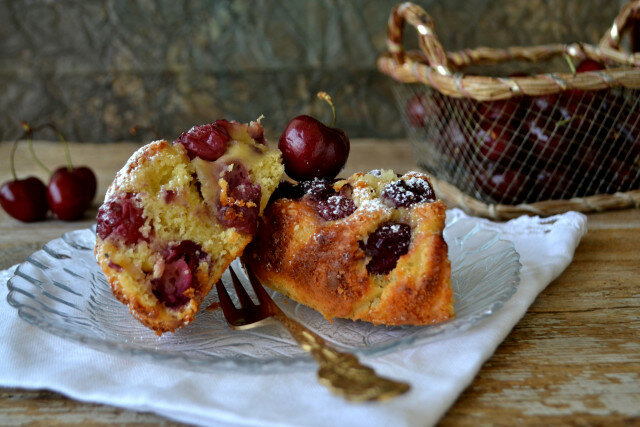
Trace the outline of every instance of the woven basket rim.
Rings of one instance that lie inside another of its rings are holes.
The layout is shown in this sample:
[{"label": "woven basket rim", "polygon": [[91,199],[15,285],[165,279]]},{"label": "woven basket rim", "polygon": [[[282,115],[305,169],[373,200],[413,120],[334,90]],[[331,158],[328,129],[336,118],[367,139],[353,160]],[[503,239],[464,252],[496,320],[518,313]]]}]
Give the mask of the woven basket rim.
[{"label": "woven basket rim", "polygon": [[531,203],[522,203],[517,205],[495,204],[485,203],[465,193],[454,185],[439,179],[428,172],[432,184],[437,194],[446,202],[461,208],[469,213],[497,220],[508,220],[524,215],[548,216],[571,211],[586,213],[600,212],[610,210],[640,207],[640,190],[634,190],[609,194],[600,194],[583,197],[577,197],[569,199],[547,200]]},{"label": "woven basket rim", "polygon": [[[537,96],[552,94],[572,89],[591,91],[620,87],[640,89],[640,54],[627,54],[619,49],[620,36],[632,17],[640,16],[640,0],[634,0],[624,8],[610,29],[605,33],[598,46],[583,43],[538,45],[534,46],[514,46],[502,49],[482,47],[455,52],[445,52],[435,33],[433,21],[421,7],[409,2],[400,4],[394,8],[389,18],[387,44],[389,49],[377,59],[378,70],[402,83],[420,83],[431,87],[445,95],[458,98],[471,98],[480,101],[500,100],[524,95]],[[576,59],[587,58],[619,66],[603,70],[579,73],[544,73],[530,76],[500,77],[466,75],[460,71],[470,65],[516,61],[536,62],[549,59],[563,54]],[[405,22],[417,29],[421,51],[405,52],[402,42]]]}]

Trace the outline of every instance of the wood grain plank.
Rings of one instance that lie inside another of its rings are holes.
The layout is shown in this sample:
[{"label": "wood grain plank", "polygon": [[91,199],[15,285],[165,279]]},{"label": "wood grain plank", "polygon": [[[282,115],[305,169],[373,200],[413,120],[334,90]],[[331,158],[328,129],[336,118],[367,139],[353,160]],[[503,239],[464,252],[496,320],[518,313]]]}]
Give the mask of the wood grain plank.
[{"label": "wood grain plank", "polygon": [[640,265],[637,255],[640,251],[640,234],[608,227],[600,227],[589,231],[581,243],[569,268],[543,291],[523,318],[484,366],[472,385],[461,395],[442,421],[442,425],[465,425],[479,423],[513,424],[517,423],[546,425],[553,424],[602,425],[640,424],[640,306]]},{"label": "wood grain plank", "polygon": [[79,402],[72,400],[53,392],[40,390],[1,389],[0,393],[0,425],[24,425],[45,426],[68,425],[84,425],[89,426],[112,425],[160,426],[171,427],[184,425],[173,422],[153,414],[126,410],[103,405]]}]

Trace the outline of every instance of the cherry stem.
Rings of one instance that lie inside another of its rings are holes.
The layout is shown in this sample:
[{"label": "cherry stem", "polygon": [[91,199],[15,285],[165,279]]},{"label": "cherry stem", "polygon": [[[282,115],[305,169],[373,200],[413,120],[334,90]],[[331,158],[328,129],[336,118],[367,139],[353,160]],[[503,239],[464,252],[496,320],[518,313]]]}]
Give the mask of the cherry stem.
[{"label": "cherry stem", "polygon": [[333,118],[333,120],[330,126],[331,127],[335,126],[336,120],[336,111],[331,96],[327,93],[323,91],[321,91],[317,93],[317,97],[327,102],[330,106],[332,110]]},{"label": "cherry stem", "polygon": [[564,52],[563,57],[567,63],[570,69],[572,74],[575,75],[577,70],[570,56],[566,53],[565,54]]},{"label": "cherry stem", "polygon": [[15,169],[15,154],[19,141],[23,139],[26,135],[28,133],[24,132],[22,135],[15,140],[12,146],[10,154],[10,170],[14,181],[18,181],[17,175]]},{"label": "cherry stem", "polygon": [[28,138],[29,149],[33,158],[40,167],[44,170],[45,170],[48,175],[52,174],[51,170],[44,165],[36,155],[33,146],[32,139],[32,132],[28,132],[27,136]]},{"label": "cherry stem", "polygon": [[67,141],[61,133],[53,123],[46,123],[42,125],[41,124],[41,128],[49,127],[58,137],[60,142],[63,144],[65,152],[65,156],[67,164],[67,169],[71,172],[73,169],[73,165],[71,159],[70,152]]},{"label": "cherry stem", "polygon": [[41,127],[33,128],[25,121],[21,121],[20,124],[23,129],[24,129],[24,133],[22,137],[27,137],[28,141],[29,150],[34,161],[49,175],[51,175],[51,170],[46,167],[43,163],[37,156],[33,147],[32,141],[34,132],[41,129]]}]

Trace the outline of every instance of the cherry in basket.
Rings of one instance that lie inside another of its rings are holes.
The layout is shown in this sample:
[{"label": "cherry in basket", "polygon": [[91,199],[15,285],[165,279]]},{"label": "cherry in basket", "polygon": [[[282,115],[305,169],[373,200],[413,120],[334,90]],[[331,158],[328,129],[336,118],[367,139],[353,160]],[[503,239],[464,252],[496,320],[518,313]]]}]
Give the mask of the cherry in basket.
[{"label": "cherry in basket", "polygon": [[504,125],[517,125],[522,115],[522,109],[521,104],[523,103],[522,99],[518,97],[503,100],[479,102],[476,112],[480,121],[493,122],[499,122]]},{"label": "cherry in basket", "polygon": [[524,202],[532,187],[532,182],[525,174],[515,169],[504,169],[495,164],[489,164],[486,168],[480,169],[476,176],[476,186],[482,190],[482,192],[488,195],[500,203],[505,204],[516,204]]},{"label": "cherry in basket", "polygon": [[511,163],[513,158],[518,152],[519,144],[515,137],[517,135],[511,127],[500,122],[481,121],[475,131],[475,144],[477,148],[476,153],[480,158],[496,162],[507,164]]},{"label": "cherry in basket", "polygon": [[601,62],[591,59],[583,59],[576,67],[576,72],[581,73],[581,72],[600,71],[606,69],[605,65]]},{"label": "cherry in basket", "polygon": [[444,104],[447,102],[442,95],[434,91],[430,96],[424,93],[415,95],[410,98],[405,107],[405,114],[410,125],[417,128],[421,128],[429,123],[446,121],[447,117],[446,109]]}]

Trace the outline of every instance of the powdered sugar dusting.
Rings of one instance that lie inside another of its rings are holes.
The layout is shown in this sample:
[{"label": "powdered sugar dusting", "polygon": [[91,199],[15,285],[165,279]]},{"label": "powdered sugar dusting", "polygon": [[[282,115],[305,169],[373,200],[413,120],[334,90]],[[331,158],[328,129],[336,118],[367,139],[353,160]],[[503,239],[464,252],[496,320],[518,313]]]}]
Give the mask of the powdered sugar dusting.
[{"label": "powdered sugar dusting", "polygon": [[366,212],[370,212],[389,211],[388,207],[384,205],[377,195],[376,189],[363,179],[353,184],[353,192],[354,200],[358,206],[358,210]]},{"label": "powdered sugar dusting", "polygon": [[428,203],[436,201],[435,195],[428,180],[414,176],[410,177],[389,183],[385,186],[381,196],[387,204],[397,208],[402,207],[406,208],[419,203]]},{"label": "powdered sugar dusting", "polygon": [[156,154],[149,156],[149,149],[155,144],[167,144],[166,140],[157,140],[159,141],[154,141],[139,148],[132,154],[125,164],[116,174],[112,183],[107,190],[104,201],[105,203],[115,198],[120,188],[125,187],[129,187],[133,182],[131,171],[135,169],[140,159],[146,157],[153,158]]},{"label": "powdered sugar dusting", "polygon": [[363,200],[358,207],[358,209],[363,211],[370,212],[376,212],[380,211],[389,210],[389,207],[383,204],[380,199],[376,198],[377,199],[371,199]]}]

